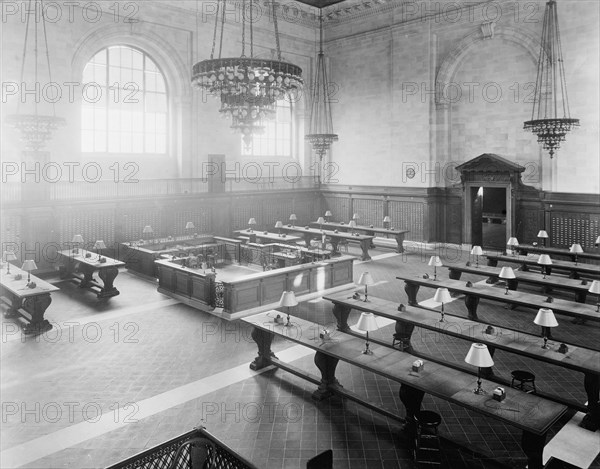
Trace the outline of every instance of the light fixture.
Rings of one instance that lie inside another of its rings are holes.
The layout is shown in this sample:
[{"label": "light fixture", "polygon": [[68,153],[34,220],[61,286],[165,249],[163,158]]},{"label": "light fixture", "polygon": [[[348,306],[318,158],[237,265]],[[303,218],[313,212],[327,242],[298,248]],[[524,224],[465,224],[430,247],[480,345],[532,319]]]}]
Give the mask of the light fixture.
[{"label": "light fixture", "polygon": [[594,247],[599,247],[600,245],[600,236],[598,236],[595,241],[594,245],[596,246]]},{"label": "light fixture", "polygon": [[287,308],[287,321],[285,325],[287,327],[291,326],[290,317],[290,308],[298,305],[298,302],[293,291],[284,291],[280,299],[279,306]]},{"label": "light fixture", "polygon": [[[269,17],[273,21],[276,59],[259,58],[254,55],[254,22],[258,20],[255,16],[255,11],[261,11],[259,6],[254,4],[254,0],[241,0],[241,53],[239,57],[222,58],[221,54],[224,42],[233,40],[224,36],[225,18],[227,14],[226,0],[217,0],[216,7],[212,46],[210,57],[195,64],[192,71],[192,85],[220,99],[220,114],[232,119],[232,128],[241,132],[246,146],[251,144],[253,134],[264,129],[264,120],[274,117],[276,102],[300,90],[303,84],[301,67],[282,61],[277,20],[276,1],[270,4],[271,11]],[[217,33],[220,25],[218,57],[214,58],[217,44]],[[246,55],[246,44],[247,30],[249,34],[249,56]]]},{"label": "light fixture", "polygon": [[[38,86],[42,78],[37,74],[40,70],[38,58],[38,52],[44,51],[38,44],[38,24],[41,24],[48,71],[48,83],[53,83],[50,64],[50,56],[46,28],[46,20],[45,15],[46,9],[41,0],[29,0],[27,8],[25,36],[19,85],[27,89]],[[65,120],[55,116],[55,100],[51,99],[52,107],[52,115],[38,115],[38,99],[36,99],[33,108],[33,113],[21,113],[21,100],[18,101],[16,114],[6,116],[5,123],[19,130],[21,134],[21,141],[25,143],[25,150],[37,151],[45,146],[46,141],[50,140],[54,131],[65,124]],[[31,34],[34,38],[33,53],[34,75],[33,80],[25,81],[24,71],[27,60],[27,54],[30,49],[28,42],[30,35],[30,19],[34,15],[34,26]]]},{"label": "light fixture", "polygon": [[255,218],[250,218],[248,221],[248,230],[249,232],[253,232],[253,225],[256,225],[257,223]]},{"label": "light fixture", "polygon": [[374,354],[369,348],[369,331],[373,331],[378,329],[375,317],[373,313],[363,312],[360,317],[356,325],[356,329],[360,331],[366,332],[366,343],[364,351],[361,353],[368,355]]},{"label": "light fixture", "polygon": [[510,237],[507,241],[507,246],[511,247],[513,256],[514,256],[516,252],[515,247],[519,245],[519,243],[516,237]]},{"label": "light fixture", "polygon": [[101,253],[102,249],[106,249],[106,246],[103,240],[97,240],[94,245],[93,248],[97,250],[98,256],[98,261],[100,261],[102,260]]},{"label": "light fixture", "polygon": [[23,271],[27,271],[28,275],[27,284],[31,283],[30,282],[31,271],[36,270],[37,266],[34,260],[30,259],[26,259],[28,260],[25,260],[21,268]]},{"label": "light fixture", "polygon": [[391,222],[391,218],[389,216],[385,216],[383,220],[383,227],[387,229],[389,229]]},{"label": "light fixture", "polygon": [[567,133],[574,127],[579,126],[579,119],[570,118],[570,113],[559,30],[556,0],[550,0],[546,4],[543,22],[540,52],[538,61],[536,85],[531,120],[524,123],[524,129],[529,130],[538,136],[538,142],[542,144],[544,149],[548,150],[551,158],[564,140]]},{"label": "light fixture", "polygon": [[145,227],[144,225],[143,231],[142,229],[144,239],[150,239],[152,235],[154,232],[151,226],[150,225],[146,225]]},{"label": "light fixture", "polygon": [[355,229],[357,225],[355,220],[350,220],[348,224],[348,225],[351,229],[351,235],[355,234],[354,233],[354,227]]},{"label": "light fixture", "polygon": [[448,288],[437,288],[436,292],[433,299],[434,302],[441,303],[441,319],[437,322],[445,322],[444,315],[444,303],[450,302],[452,298],[451,297]]},{"label": "light fixture", "polygon": [[315,78],[313,84],[313,88],[309,126],[309,132],[304,138],[311,143],[312,147],[319,159],[317,177],[319,185],[321,182],[321,172],[323,156],[327,153],[332,143],[338,140],[338,135],[334,133],[331,113],[329,84],[327,78],[324,52],[323,51],[323,23],[322,9],[319,10],[319,51],[317,57]]},{"label": "light fixture", "polygon": [[471,254],[476,256],[476,268],[479,268],[479,256],[482,255],[483,255],[483,251],[481,247],[476,245],[472,247]]},{"label": "light fixture", "polygon": [[444,265],[443,264],[439,256],[431,256],[428,265],[434,267],[434,280],[437,280],[437,267],[441,267]]},{"label": "light fixture", "polygon": [[292,213],[289,218],[289,220],[293,223],[291,223],[293,228],[295,226],[295,222],[297,219],[297,215]]},{"label": "light fixture", "polygon": [[596,312],[600,312],[600,281],[598,280],[593,280],[588,291],[591,293],[598,295],[597,302],[596,306],[597,306]]},{"label": "light fixture", "polygon": [[580,244],[576,243],[575,243],[570,247],[569,252],[575,254],[574,259],[576,265],[577,265],[578,259],[577,255],[584,252],[582,247]]},{"label": "light fixture", "polygon": [[352,219],[356,221],[360,218],[358,213],[354,213]]},{"label": "light fixture", "polygon": [[185,230],[189,235],[195,228],[194,222],[188,221],[185,226]]},{"label": "light fixture", "polygon": [[329,222],[331,217],[332,217],[332,212],[329,210],[327,210],[324,215],[326,221]]},{"label": "light fixture", "polygon": [[506,286],[505,295],[508,295],[509,287],[509,280],[517,278],[512,268],[510,267],[502,267],[499,276],[499,278],[506,280]]},{"label": "light fixture", "polygon": [[546,246],[546,239],[548,239],[549,238],[548,233],[544,230],[540,230],[537,235],[538,238],[540,238],[544,247]]},{"label": "light fixture", "polygon": [[78,234],[76,235],[74,235],[72,239],[72,242],[74,245],[73,253],[77,254],[79,252],[78,247],[79,249],[79,245],[84,243],[84,239],[83,239],[82,235]]},{"label": "light fixture", "polygon": [[320,230],[324,229],[323,228],[322,226],[325,222],[325,219],[323,217],[319,217],[317,221],[317,222],[320,226]]},{"label": "light fixture", "polygon": [[7,274],[10,274],[10,265],[11,267],[10,261],[13,261],[17,259],[16,255],[11,251],[4,251],[3,254],[3,258],[6,263],[7,261]]},{"label": "light fixture", "polygon": [[542,270],[544,280],[546,278],[547,268],[548,265],[552,265],[552,261],[549,255],[547,254],[541,254],[538,259],[537,264],[542,266],[541,268]]},{"label": "light fixture", "polygon": [[471,365],[478,367],[478,372],[477,387],[472,391],[476,394],[480,395],[486,393],[486,391],[482,389],[481,384],[482,383],[481,376],[481,368],[492,367],[494,364],[493,360],[486,345],[479,343],[473,343],[470,348],[470,349],[465,358],[465,362]]},{"label": "light fixture", "polygon": [[277,221],[274,227],[278,229],[278,236],[281,237],[281,228],[283,227],[283,223],[281,221]]},{"label": "light fixture", "polygon": [[371,275],[367,270],[360,275],[359,279],[356,284],[359,285],[364,285],[365,287],[365,297],[364,302],[368,302],[368,286],[370,285],[374,285],[375,283]]},{"label": "light fixture", "polygon": [[544,342],[542,348],[544,349],[548,349],[547,343],[548,337],[548,328],[558,326],[556,319],[552,310],[547,308],[540,308],[534,320],[535,324],[542,326],[542,331]]}]

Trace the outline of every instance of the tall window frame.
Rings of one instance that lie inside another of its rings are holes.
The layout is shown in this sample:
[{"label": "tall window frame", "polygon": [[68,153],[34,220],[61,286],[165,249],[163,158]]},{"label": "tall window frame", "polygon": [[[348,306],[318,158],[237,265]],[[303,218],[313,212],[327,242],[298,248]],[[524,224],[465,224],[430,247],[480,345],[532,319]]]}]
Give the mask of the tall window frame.
[{"label": "tall window frame", "polygon": [[295,106],[291,99],[287,98],[282,100],[277,101],[275,119],[266,121],[264,133],[260,134],[254,134],[251,145],[247,147],[243,139],[240,140],[241,149],[241,153],[243,157],[293,158],[293,142],[295,123]]},{"label": "tall window frame", "polygon": [[106,47],[98,51],[86,64],[82,72],[83,92],[81,123],[81,149],[82,153],[107,154],[143,154],[164,155],[168,154],[169,136],[169,92],[165,75],[156,62],[143,49],[121,44]]}]

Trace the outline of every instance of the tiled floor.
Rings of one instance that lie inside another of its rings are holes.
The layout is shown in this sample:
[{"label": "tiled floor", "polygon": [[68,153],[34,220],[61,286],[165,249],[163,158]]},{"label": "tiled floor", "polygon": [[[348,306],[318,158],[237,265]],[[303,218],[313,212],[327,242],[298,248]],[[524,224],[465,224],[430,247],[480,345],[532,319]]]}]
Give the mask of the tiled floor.
[{"label": "tiled floor", "polygon": [[[257,373],[247,367],[257,353],[248,329],[239,322],[228,322],[185,306],[156,292],[156,284],[122,270],[115,282],[122,295],[104,301],[68,282],[61,282],[46,315],[56,327],[39,338],[25,338],[6,319],[2,328],[2,416],[1,467],[52,468],[65,467],[82,468],[107,466],[201,424],[260,468],[303,468],[307,459],[328,448],[334,449],[334,468],[414,468],[410,443],[402,435],[400,423],[337,397],[316,404],[310,397],[316,386],[284,371],[269,368]],[[484,468],[525,467],[525,459],[519,445],[520,431],[427,395],[422,406],[442,414],[442,468]],[[355,263],[355,278],[368,269],[378,283],[369,288],[369,294],[399,302],[407,301],[402,284],[395,275],[422,275],[432,269],[426,263],[433,252],[412,249],[400,256],[387,249],[374,250],[375,261]],[[495,354],[495,375],[507,380],[513,368],[532,369],[538,389],[580,403],[585,401],[581,374],[500,351]],[[336,376],[344,386],[401,416],[405,415],[395,383],[340,362]],[[463,365],[469,342],[417,329],[412,340],[416,351]],[[537,334],[532,310],[507,310],[498,304],[481,301],[478,312],[480,319]],[[560,337],[564,341],[596,347],[599,342],[600,328],[596,322],[573,326],[568,318],[558,316]],[[311,351],[278,339],[272,347],[279,358],[318,375]],[[330,303],[314,300],[300,304],[296,315],[324,324],[334,325]],[[446,264],[468,261],[468,253],[444,250],[439,253]],[[448,313],[466,316],[465,304],[459,299],[445,306]],[[386,325],[372,336],[389,342],[394,325]],[[420,289],[418,301],[430,300],[434,290]],[[483,277],[467,276],[465,280],[482,281]],[[447,277],[446,269],[440,268],[437,275]],[[349,322],[354,323],[359,315],[353,313]],[[352,245],[349,254],[360,254]],[[598,460],[591,467],[600,468]]]}]

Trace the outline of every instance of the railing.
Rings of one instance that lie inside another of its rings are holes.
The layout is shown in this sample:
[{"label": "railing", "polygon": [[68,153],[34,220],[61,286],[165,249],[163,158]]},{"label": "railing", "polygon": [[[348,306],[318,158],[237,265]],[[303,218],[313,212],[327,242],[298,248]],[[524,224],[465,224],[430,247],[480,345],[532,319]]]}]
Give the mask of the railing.
[{"label": "railing", "polygon": [[[156,179],[115,182],[111,180],[101,180],[96,182],[76,181],[71,182],[66,181],[30,183],[10,182],[2,184],[1,195],[3,202],[19,202],[25,200],[92,200],[174,196],[209,193],[210,184],[207,179]],[[262,192],[266,191],[308,189],[315,187],[313,177],[303,177],[298,179],[280,178],[267,178],[259,180],[227,179],[223,186],[224,192]]]}]

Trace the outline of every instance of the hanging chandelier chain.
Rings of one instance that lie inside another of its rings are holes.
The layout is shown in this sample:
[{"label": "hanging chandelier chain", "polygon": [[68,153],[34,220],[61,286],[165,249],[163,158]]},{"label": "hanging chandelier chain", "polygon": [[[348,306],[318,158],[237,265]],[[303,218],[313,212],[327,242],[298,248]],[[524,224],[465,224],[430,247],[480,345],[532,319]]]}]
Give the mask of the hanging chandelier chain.
[{"label": "hanging chandelier chain", "polygon": [[279,35],[277,17],[276,7],[276,3],[274,0],[272,3],[272,11],[274,26],[275,36],[276,42],[277,60],[281,62],[281,53]]},{"label": "hanging chandelier chain", "polygon": [[[42,21],[43,27],[44,39],[46,51],[46,56],[48,68],[48,72],[50,84],[54,82],[52,80],[51,69],[49,50],[46,26],[45,22],[44,9],[42,4],[43,0],[40,0],[41,14]],[[53,115],[56,116],[55,105],[55,100],[52,100]]]},{"label": "hanging chandelier chain", "polygon": [[218,20],[220,8],[221,0],[217,1],[217,10],[215,16],[215,25],[213,33],[213,39],[210,57],[212,59],[214,58],[214,54],[216,46],[216,37],[218,25]]},{"label": "hanging chandelier chain", "polygon": [[219,59],[221,58],[223,41],[223,37],[225,20],[225,11],[226,7],[225,0],[223,0],[223,7],[221,11],[221,32],[220,36],[219,55]]},{"label": "hanging chandelier chain", "polygon": [[242,13],[241,11],[242,19],[242,50],[241,57],[245,57],[245,41],[246,21],[245,15],[246,13],[246,7],[245,9],[246,4],[246,0],[242,0]]},{"label": "hanging chandelier chain", "polygon": [[251,59],[254,56],[253,51],[253,18],[252,14],[253,10],[253,0],[250,0],[250,55]]}]

